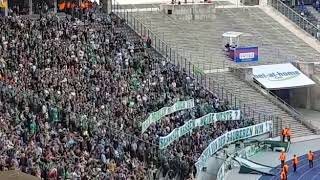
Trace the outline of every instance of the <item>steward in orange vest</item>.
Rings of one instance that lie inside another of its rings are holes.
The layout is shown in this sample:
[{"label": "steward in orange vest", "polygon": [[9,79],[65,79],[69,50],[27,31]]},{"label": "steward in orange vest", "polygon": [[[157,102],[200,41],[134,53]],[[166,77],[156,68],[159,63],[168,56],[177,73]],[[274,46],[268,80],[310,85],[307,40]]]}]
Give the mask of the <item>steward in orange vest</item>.
[{"label": "steward in orange vest", "polygon": [[308,156],[309,164],[309,168],[313,168],[313,161],[315,157],[313,152],[310,150],[307,156]]},{"label": "steward in orange vest", "polygon": [[281,167],[283,167],[286,159],[286,155],[284,151],[283,150],[280,154],[279,160],[281,161]]},{"label": "steward in orange vest", "polygon": [[281,180],[287,180],[287,176],[283,170],[282,169],[280,176]]},{"label": "steward in orange vest", "polygon": [[289,167],[287,164],[284,164],[283,169],[284,173],[285,171],[286,177],[288,175]]},{"label": "steward in orange vest", "polygon": [[290,141],[291,143],[291,129],[289,128],[287,128],[286,135],[289,143]]},{"label": "steward in orange vest", "polygon": [[285,140],[287,128],[283,128],[281,133],[282,137],[282,141],[285,142]]},{"label": "steward in orange vest", "polygon": [[294,154],[293,163],[294,172],[296,172],[299,161],[297,156],[295,155]]}]

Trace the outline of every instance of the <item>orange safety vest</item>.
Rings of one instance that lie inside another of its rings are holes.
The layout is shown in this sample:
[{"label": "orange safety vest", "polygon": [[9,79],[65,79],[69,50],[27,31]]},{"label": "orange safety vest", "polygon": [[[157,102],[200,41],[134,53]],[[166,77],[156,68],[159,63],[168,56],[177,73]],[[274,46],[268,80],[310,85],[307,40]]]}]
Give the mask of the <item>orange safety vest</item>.
[{"label": "orange safety vest", "polygon": [[288,174],[289,168],[289,167],[286,163],[283,168],[284,173],[287,174]]},{"label": "orange safety vest", "polygon": [[291,135],[291,130],[292,129],[288,128],[287,127],[286,136],[290,137]]},{"label": "orange safety vest", "polygon": [[314,160],[314,153],[312,152],[310,153],[309,151],[308,156],[308,160]]},{"label": "orange safety vest", "polygon": [[286,128],[283,128],[282,131],[282,135],[285,136],[286,134]]},{"label": "orange safety vest", "polygon": [[278,158],[282,161],[285,161],[286,159],[286,154],[285,153],[281,153],[280,156],[280,158]]},{"label": "orange safety vest", "polygon": [[294,164],[298,165],[299,161],[298,162],[298,157],[294,157],[293,160],[293,164]]},{"label": "orange safety vest", "polygon": [[66,3],[64,2],[59,4],[59,8],[61,11],[65,9],[66,5]]}]

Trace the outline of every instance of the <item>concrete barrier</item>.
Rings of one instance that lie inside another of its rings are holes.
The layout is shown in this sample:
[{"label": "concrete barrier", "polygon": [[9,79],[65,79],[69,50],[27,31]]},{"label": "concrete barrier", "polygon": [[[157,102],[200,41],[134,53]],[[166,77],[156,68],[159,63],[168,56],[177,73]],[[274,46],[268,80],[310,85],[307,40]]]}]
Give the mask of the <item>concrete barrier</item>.
[{"label": "concrete barrier", "polygon": [[160,6],[160,10],[164,13],[169,15],[178,20],[210,20],[214,18],[215,10],[215,5],[212,3],[191,3],[187,4],[161,4]]}]

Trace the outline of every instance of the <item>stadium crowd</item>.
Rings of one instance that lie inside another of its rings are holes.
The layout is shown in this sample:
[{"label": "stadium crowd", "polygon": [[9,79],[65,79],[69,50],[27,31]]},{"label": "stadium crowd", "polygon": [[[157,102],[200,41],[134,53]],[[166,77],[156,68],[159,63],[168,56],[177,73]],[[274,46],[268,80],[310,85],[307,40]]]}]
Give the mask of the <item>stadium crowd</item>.
[{"label": "stadium crowd", "polygon": [[[26,17],[14,16],[0,19],[0,171],[16,169],[44,179],[145,179],[156,179],[156,176],[178,176],[182,179],[194,179],[194,164],[202,152],[212,140],[228,130],[253,124],[253,120],[221,122],[205,127],[199,128],[191,135],[187,135],[161,153],[157,146],[159,136],[164,136],[187,120],[200,117],[211,112],[220,112],[230,109],[227,102],[220,100],[218,96],[206,90],[185,72],[180,70],[149,48],[150,43],[138,38],[132,38],[124,22],[112,15],[105,17],[97,15],[93,12],[75,13],[76,17],[59,17],[50,13],[33,20]],[[142,135],[139,124],[148,117],[149,113],[156,111],[165,106],[169,106],[180,100],[186,100],[195,98],[196,108],[178,112],[166,117],[159,123],[153,125]]]}]

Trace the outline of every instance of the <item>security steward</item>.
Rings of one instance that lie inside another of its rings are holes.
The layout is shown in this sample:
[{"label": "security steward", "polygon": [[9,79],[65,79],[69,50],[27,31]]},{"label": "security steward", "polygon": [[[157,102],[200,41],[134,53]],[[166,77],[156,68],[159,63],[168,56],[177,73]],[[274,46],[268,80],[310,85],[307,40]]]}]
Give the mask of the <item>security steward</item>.
[{"label": "security steward", "polygon": [[281,162],[281,166],[283,169],[284,164],[286,160],[286,153],[283,151],[281,151],[279,159]]},{"label": "security steward", "polygon": [[288,174],[289,170],[289,166],[286,164],[284,164],[282,171],[284,171],[286,178],[287,179]]},{"label": "security steward", "polygon": [[295,154],[293,160],[293,168],[295,173],[297,171],[297,167],[299,162],[298,158]]},{"label": "security steward", "polygon": [[309,168],[313,168],[313,162],[315,157],[314,153],[310,150],[307,156],[308,156],[309,166]]},{"label": "security steward", "polygon": [[281,180],[287,180],[287,177],[284,171],[285,170],[282,170],[280,176]]}]

